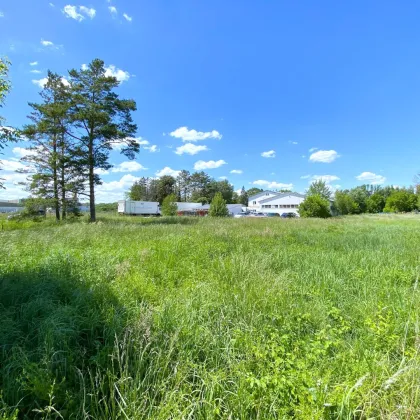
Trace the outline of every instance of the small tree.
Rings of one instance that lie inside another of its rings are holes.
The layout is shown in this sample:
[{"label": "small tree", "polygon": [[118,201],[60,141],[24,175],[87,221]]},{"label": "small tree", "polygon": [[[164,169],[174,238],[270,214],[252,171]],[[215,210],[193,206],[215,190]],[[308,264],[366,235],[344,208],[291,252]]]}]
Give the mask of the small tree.
[{"label": "small tree", "polygon": [[332,191],[326,183],[326,182],[321,179],[318,180],[313,182],[312,182],[308,190],[307,191],[307,195],[309,196],[318,195],[324,199],[326,200],[330,200],[332,195]]},{"label": "small tree", "polygon": [[163,199],[163,200],[161,208],[161,211],[164,216],[176,216],[177,214],[177,209],[176,196],[175,194],[171,194],[167,196]]},{"label": "small tree", "polygon": [[330,206],[329,202],[325,199],[319,195],[311,195],[306,198],[299,206],[299,213],[301,217],[307,217],[326,218],[331,217]]},{"label": "small tree", "polygon": [[229,212],[227,207],[226,202],[223,198],[222,194],[219,192],[217,192],[214,197],[210,205],[209,214],[209,216],[216,217],[225,217],[229,216]]},{"label": "small tree", "polygon": [[353,214],[358,213],[358,207],[357,203],[353,200],[349,194],[343,191],[336,191],[334,204],[335,208],[340,215],[342,215]]},{"label": "small tree", "polygon": [[385,199],[381,193],[377,192],[376,192],[370,196],[366,201],[367,211],[370,213],[378,213],[382,212],[385,206]]},{"label": "small tree", "polygon": [[241,204],[246,207],[247,205],[248,207],[248,195],[244,187],[242,187],[238,200],[238,203]]}]

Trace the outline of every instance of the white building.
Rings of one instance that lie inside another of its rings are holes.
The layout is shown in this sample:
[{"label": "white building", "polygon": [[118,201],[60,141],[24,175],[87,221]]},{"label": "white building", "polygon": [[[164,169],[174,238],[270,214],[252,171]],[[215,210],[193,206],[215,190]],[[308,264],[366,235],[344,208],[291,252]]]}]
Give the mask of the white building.
[{"label": "white building", "polygon": [[269,191],[267,190],[254,195],[248,198],[248,209],[252,211],[257,211],[257,212],[261,211],[261,201],[262,201],[271,197],[277,196],[279,193],[273,191]]},{"label": "white building", "polygon": [[248,198],[249,202],[248,209],[254,211],[266,213],[277,213],[280,215],[284,213],[294,213],[299,214],[298,210],[299,206],[304,200],[306,196],[302,194],[292,192],[282,193],[278,193],[270,191],[265,191]]}]

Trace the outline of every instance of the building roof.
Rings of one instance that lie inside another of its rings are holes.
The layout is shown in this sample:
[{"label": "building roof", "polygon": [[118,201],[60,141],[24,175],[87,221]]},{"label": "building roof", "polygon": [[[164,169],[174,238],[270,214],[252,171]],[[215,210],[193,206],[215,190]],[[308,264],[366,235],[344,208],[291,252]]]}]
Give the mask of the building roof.
[{"label": "building roof", "polygon": [[266,203],[277,199],[289,196],[295,196],[301,198],[306,198],[306,195],[301,194],[292,192],[289,192],[285,193],[279,193],[276,195],[260,201],[260,204]]},{"label": "building roof", "polygon": [[255,199],[265,195],[268,193],[273,194],[280,194],[274,191],[266,190],[259,193],[249,197],[248,198],[249,201],[255,200]]}]

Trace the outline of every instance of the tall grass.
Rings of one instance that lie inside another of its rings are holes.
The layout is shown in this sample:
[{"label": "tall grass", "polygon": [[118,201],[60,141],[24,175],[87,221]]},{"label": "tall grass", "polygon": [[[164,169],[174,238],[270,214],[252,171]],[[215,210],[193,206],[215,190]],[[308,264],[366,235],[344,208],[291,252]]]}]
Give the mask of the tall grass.
[{"label": "tall grass", "polygon": [[94,225],[82,220],[66,223],[10,223],[0,234],[1,250],[0,267],[0,419],[25,418],[166,419],[243,419],[290,418],[307,419],[420,418],[419,294],[420,226],[417,217],[353,217],[330,220],[277,220],[249,219],[227,220],[174,218],[150,219],[103,217]]}]

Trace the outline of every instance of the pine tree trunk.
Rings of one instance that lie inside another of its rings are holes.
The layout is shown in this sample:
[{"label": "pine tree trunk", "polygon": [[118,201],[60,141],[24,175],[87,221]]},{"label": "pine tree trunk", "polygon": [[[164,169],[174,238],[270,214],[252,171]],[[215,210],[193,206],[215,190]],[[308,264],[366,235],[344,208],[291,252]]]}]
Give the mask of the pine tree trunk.
[{"label": "pine tree trunk", "polygon": [[57,164],[57,149],[56,138],[54,138],[53,145],[53,183],[54,199],[54,203],[56,220],[59,221],[60,219],[60,213],[59,198],[58,185]]},{"label": "pine tree trunk", "polygon": [[91,141],[90,140],[89,147],[89,186],[90,208],[90,221],[95,223],[96,219],[95,201],[94,180],[94,167],[93,150],[93,146]]},{"label": "pine tree trunk", "polygon": [[61,163],[60,161],[61,167],[61,193],[62,199],[61,197],[62,213],[62,220],[66,219],[67,213],[66,189],[65,180],[65,168],[64,159],[65,155],[64,142],[63,143],[61,153]]}]

